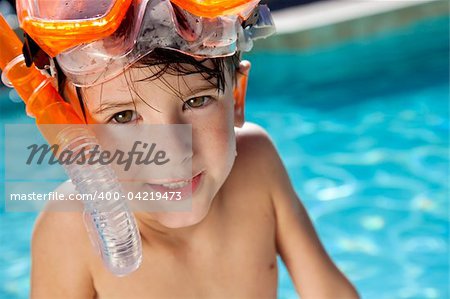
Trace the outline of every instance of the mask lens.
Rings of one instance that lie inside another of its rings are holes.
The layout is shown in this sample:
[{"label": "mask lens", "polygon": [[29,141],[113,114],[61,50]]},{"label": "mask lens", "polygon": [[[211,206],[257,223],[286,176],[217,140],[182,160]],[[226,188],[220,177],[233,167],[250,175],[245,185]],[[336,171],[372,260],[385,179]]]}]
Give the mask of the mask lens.
[{"label": "mask lens", "polygon": [[[29,2],[28,12],[30,17],[48,20],[59,21],[82,20],[97,18],[104,16],[110,11],[115,1],[113,0],[36,0]],[[25,4],[23,8],[26,9]]]}]

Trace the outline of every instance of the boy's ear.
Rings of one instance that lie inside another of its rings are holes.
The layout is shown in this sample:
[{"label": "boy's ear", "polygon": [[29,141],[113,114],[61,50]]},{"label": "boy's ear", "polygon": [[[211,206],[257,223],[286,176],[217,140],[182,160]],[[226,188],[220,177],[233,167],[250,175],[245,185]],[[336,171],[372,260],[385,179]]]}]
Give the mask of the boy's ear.
[{"label": "boy's ear", "polygon": [[233,92],[234,100],[234,120],[235,118],[234,125],[237,127],[242,127],[245,121],[244,115],[245,101],[248,77],[251,65],[249,61],[244,60],[240,62],[239,67],[236,71],[236,85]]}]

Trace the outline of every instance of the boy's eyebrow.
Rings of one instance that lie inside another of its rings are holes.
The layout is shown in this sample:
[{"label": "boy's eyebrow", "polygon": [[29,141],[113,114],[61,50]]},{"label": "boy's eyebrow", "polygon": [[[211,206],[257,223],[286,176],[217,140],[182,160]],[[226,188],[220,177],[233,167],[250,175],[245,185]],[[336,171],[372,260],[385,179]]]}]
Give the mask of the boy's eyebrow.
[{"label": "boy's eyebrow", "polygon": [[209,86],[203,86],[192,89],[188,89],[188,93],[187,91],[186,96],[193,95],[202,92],[207,91],[214,90],[218,91],[218,88],[215,86],[211,86],[211,85]]},{"label": "boy's eyebrow", "polygon": [[131,102],[127,103],[123,103],[107,104],[101,104],[98,108],[93,110],[92,114],[100,114],[106,111],[111,109],[124,107],[126,106],[130,106]]}]

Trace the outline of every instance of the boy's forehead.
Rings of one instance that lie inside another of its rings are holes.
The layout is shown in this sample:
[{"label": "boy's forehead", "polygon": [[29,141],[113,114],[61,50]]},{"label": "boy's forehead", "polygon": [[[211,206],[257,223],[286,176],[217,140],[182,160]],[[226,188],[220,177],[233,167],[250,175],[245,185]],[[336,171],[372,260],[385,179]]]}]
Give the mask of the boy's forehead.
[{"label": "boy's forehead", "polygon": [[[158,81],[164,81],[171,84],[172,87],[178,84],[178,82],[184,82],[185,85],[210,83],[211,80],[205,79],[211,76],[206,72],[201,72],[192,65],[188,64],[180,64],[180,67],[172,68],[170,65],[164,66],[157,65],[153,66],[138,66],[132,67],[124,74],[126,79],[130,80],[135,83],[148,82],[153,82],[158,83]],[[157,80],[160,78],[162,80]]]},{"label": "boy's forehead", "polygon": [[[83,93],[87,98],[85,100],[93,104],[99,101],[103,102],[109,100],[113,101],[118,100],[123,101],[137,95],[144,98],[147,96],[155,97],[168,95],[180,97],[205,90],[214,89],[218,90],[216,78],[209,78],[210,74],[198,72],[193,65],[186,64],[181,66],[186,68],[188,74],[178,73],[171,71],[162,71],[161,66],[140,66],[132,67],[120,75],[108,81],[101,84],[89,87],[83,88]],[[210,60],[204,63],[212,63]]]}]

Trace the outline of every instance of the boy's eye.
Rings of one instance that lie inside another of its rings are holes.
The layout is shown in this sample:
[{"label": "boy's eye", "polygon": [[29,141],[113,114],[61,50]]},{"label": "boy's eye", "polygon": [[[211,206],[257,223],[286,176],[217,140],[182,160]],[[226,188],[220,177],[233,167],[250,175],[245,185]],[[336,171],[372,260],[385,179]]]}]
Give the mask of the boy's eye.
[{"label": "boy's eye", "polygon": [[210,96],[200,96],[198,97],[192,98],[185,101],[183,106],[183,110],[187,109],[186,105],[190,107],[191,108],[199,108],[207,105],[212,99]]},{"label": "boy's eye", "polygon": [[111,119],[116,123],[123,124],[136,120],[136,114],[134,110],[124,110],[126,111],[122,111],[115,114],[113,116]]}]

